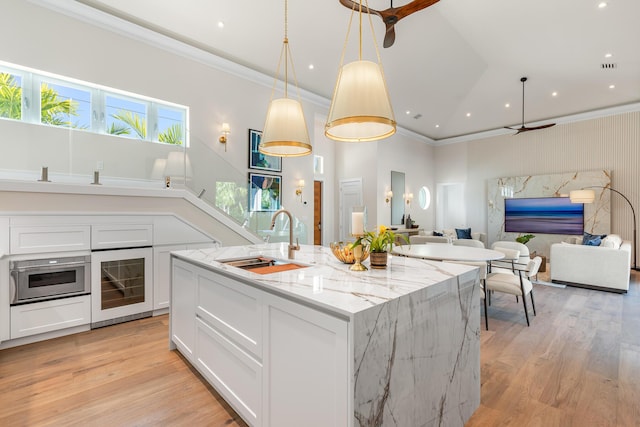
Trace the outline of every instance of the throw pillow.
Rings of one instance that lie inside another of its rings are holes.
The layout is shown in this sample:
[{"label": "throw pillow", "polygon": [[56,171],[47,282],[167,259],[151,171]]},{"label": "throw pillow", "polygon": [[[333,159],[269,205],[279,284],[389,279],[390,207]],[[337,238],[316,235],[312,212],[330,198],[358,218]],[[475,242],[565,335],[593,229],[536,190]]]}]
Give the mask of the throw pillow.
[{"label": "throw pillow", "polygon": [[593,235],[589,233],[585,232],[584,232],[582,245],[595,246],[600,246],[602,239],[603,239],[608,236],[606,235]]},{"label": "throw pillow", "polygon": [[448,236],[452,241],[455,237],[456,239],[456,231],[453,229],[443,229],[442,232],[444,236]]},{"label": "throw pillow", "polygon": [[471,228],[463,229],[457,229],[456,227],[455,231],[458,239],[472,239],[471,232]]},{"label": "throw pillow", "polygon": [[610,234],[603,239],[601,245],[603,247],[618,249],[619,249],[622,243],[622,238],[618,235],[614,234]]},{"label": "throw pillow", "polygon": [[433,236],[440,236],[440,237],[444,236],[444,234],[436,231],[433,231]]}]

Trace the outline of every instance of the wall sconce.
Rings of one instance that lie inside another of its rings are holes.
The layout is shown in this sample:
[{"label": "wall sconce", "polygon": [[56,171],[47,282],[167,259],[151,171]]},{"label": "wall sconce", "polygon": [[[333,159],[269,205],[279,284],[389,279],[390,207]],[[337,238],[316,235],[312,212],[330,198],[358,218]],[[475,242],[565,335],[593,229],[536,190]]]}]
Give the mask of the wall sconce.
[{"label": "wall sconce", "polygon": [[390,190],[385,193],[385,202],[388,206],[389,205],[393,196],[393,192]]},{"label": "wall sconce", "polygon": [[222,128],[221,130],[222,134],[219,138],[219,142],[223,144],[224,144],[225,149],[225,153],[227,150],[227,144],[226,146],[227,140],[227,136],[230,132],[230,128],[229,123],[224,123],[222,124]]},{"label": "wall sconce", "polygon": [[409,193],[405,194],[405,200],[407,205],[409,206],[411,203],[414,196],[413,193]]},{"label": "wall sconce", "polygon": [[301,203],[303,201],[302,198],[302,191],[305,185],[305,181],[302,179],[301,178],[298,182],[298,185],[295,191],[296,196],[299,197]]}]

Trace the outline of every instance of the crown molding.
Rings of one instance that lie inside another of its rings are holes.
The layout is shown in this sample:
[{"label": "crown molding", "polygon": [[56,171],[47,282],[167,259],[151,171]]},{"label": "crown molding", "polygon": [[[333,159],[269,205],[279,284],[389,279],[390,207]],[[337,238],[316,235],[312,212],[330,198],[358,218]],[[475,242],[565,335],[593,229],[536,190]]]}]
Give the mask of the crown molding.
[{"label": "crown molding", "polygon": [[[541,121],[527,123],[531,126],[537,126],[549,123],[550,121],[554,121],[558,125],[566,124],[626,113],[640,111],[640,103],[633,103],[623,105],[579,113],[571,115],[548,119]],[[436,140],[431,143],[436,146],[440,146],[472,141],[476,140],[505,135],[512,135],[514,131],[507,129],[501,128],[481,132]]]}]

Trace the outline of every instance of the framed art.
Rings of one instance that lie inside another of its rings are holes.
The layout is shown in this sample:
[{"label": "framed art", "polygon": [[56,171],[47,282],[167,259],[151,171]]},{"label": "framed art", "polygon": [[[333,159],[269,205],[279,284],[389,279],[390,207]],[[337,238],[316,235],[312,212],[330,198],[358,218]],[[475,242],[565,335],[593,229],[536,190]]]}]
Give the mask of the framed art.
[{"label": "framed art", "polygon": [[249,176],[250,185],[249,198],[249,211],[277,211],[282,207],[281,202],[281,176],[260,174],[256,173],[250,173]]},{"label": "framed art", "polygon": [[262,136],[262,132],[257,130],[249,129],[249,169],[255,169],[266,170],[276,172],[281,172],[282,170],[281,164],[282,158],[275,156],[270,156],[260,153],[258,149]]}]

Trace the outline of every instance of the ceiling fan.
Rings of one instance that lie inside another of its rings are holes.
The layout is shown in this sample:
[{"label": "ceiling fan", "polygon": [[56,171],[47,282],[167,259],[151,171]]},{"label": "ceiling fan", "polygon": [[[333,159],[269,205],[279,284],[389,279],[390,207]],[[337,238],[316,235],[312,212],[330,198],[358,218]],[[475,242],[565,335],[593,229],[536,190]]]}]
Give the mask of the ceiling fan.
[{"label": "ceiling fan", "polygon": [[539,126],[531,127],[526,127],[524,120],[524,85],[527,80],[527,77],[523,77],[519,80],[522,82],[522,122],[521,127],[517,128],[511,127],[504,127],[507,129],[514,130],[518,131],[513,135],[517,135],[523,132],[542,129],[551,127],[555,125],[555,123],[547,124]]},{"label": "ceiling fan", "polygon": [[[402,6],[394,8],[393,5],[393,0],[391,0],[391,8],[380,11],[363,6],[362,7],[362,12],[375,14],[381,17],[386,26],[386,31],[383,46],[385,48],[392,46],[395,40],[395,32],[394,25],[401,19],[411,14],[428,7],[438,2],[440,0],[414,0]],[[349,0],[339,0],[341,4],[350,9],[358,8],[360,3]]]}]

